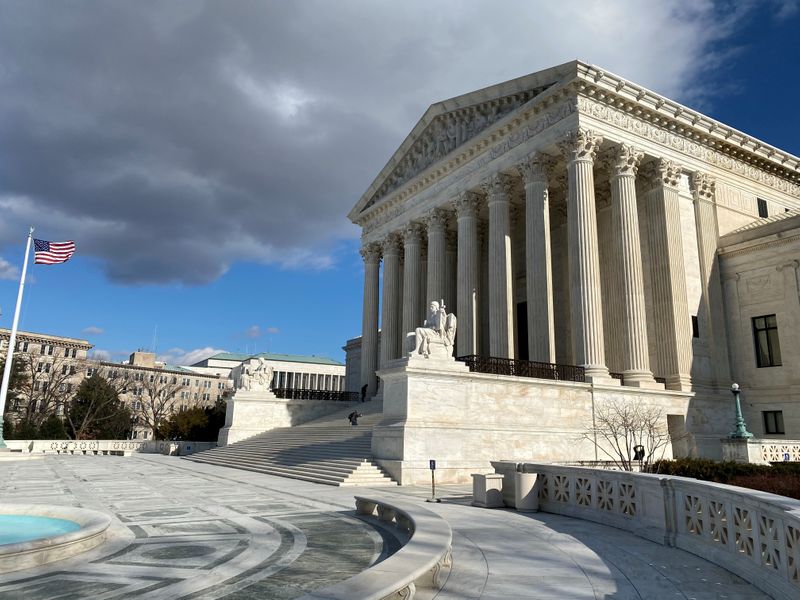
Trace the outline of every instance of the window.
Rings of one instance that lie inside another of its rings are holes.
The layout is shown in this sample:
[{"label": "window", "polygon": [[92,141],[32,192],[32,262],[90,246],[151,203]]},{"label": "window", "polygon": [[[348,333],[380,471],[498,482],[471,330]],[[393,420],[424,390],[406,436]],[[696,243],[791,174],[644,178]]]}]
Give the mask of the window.
[{"label": "window", "polygon": [[40,354],[45,354],[46,346],[47,345],[42,344],[40,348]]},{"label": "window", "polygon": [[753,318],[753,329],[757,367],[761,368],[766,367],[780,366],[782,365],[776,315],[772,314]]},{"label": "window", "polygon": [[62,366],[62,375],[66,375],[68,371],[69,367],[66,364]]},{"label": "window", "polygon": [[50,373],[51,363],[46,363],[44,367],[45,374],[46,373]]},{"label": "window", "polygon": [[71,365],[69,370],[69,374],[71,375],[75,375],[76,373],[76,366],[72,365]]},{"label": "window", "polygon": [[54,349],[52,345],[49,345],[48,348],[47,354],[49,355],[53,355],[53,351]]},{"label": "window", "polygon": [[757,199],[758,213],[759,217],[764,218],[768,217],[768,209],[766,200],[759,198]]},{"label": "window", "polygon": [[159,380],[161,384],[166,384],[167,382],[167,376],[163,375],[162,375]]},{"label": "window", "polygon": [[29,347],[29,343],[28,342],[24,342],[23,345],[23,352],[27,352]]},{"label": "window", "polygon": [[77,349],[72,349],[72,354],[71,352],[72,358],[76,358],[77,353]]},{"label": "window", "polygon": [[36,371],[40,373],[43,369],[43,364],[44,363],[40,362],[37,364],[37,368]]},{"label": "window", "polygon": [[89,367],[87,370],[87,377],[91,377],[94,373],[94,369],[93,367]]},{"label": "window", "polygon": [[149,377],[149,382],[152,383],[153,383],[155,379],[153,374],[152,373]]},{"label": "window", "polygon": [[785,432],[782,411],[764,411],[762,412],[764,427],[764,432],[767,434],[785,434]]},{"label": "window", "polygon": [[692,334],[693,338],[698,338],[700,337],[699,330],[699,323],[698,318],[695,314],[691,316],[692,328]]}]

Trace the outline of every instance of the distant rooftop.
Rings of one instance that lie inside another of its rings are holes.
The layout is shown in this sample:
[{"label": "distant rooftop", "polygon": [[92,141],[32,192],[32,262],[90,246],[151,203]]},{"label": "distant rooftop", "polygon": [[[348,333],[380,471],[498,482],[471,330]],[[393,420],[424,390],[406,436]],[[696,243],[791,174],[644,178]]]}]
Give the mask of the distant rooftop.
[{"label": "distant rooftop", "polygon": [[[329,358],[320,356],[314,356],[285,354],[269,353],[248,354],[223,352],[214,355],[204,360],[224,360],[239,363],[252,358],[263,358],[268,360],[277,361],[318,364],[340,366],[344,364]],[[200,361],[191,366],[199,366],[199,363],[205,361]]]}]

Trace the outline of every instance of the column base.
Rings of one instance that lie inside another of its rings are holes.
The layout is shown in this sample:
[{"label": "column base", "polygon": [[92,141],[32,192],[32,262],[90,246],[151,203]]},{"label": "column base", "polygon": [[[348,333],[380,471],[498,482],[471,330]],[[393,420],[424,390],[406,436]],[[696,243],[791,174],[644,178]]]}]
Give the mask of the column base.
[{"label": "column base", "polygon": [[656,382],[651,372],[649,371],[639,371],[631,370],[629,371],[623,371],[624,384],[625,386],[646,389],[664,390],[666,385]]},{"label": "column base", "polygon": [[692,391],[692,380],[690,376],[681,374],[677,374],[673,375],[666,376],[666,389],[669,390],[687,392]]},{"label": "column base", "polygon": [[608,368],[603,365],[584,365],[586,382],[597,385],[614,386],[620,386],[622,382],[610,376]]}]

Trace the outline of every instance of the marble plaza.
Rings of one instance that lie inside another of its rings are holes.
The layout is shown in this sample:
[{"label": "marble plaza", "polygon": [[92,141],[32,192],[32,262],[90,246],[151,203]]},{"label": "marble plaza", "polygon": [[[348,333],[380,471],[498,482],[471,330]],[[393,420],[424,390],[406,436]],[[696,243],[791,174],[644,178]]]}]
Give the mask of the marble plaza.
[{"label": "marble plaza", "polygon": [[[96,509],[112,516],[112,537],[106,544],[80,556],[38,568],[4,574],[0,582],[1,600],[86,598],[107,599],[137,597],[151,599],[200,598],[295,598],[348,578],[393,553],[400,545],[392,535],[355,517],[352,491],[209,465],[199,465],[171,457],[47,456],[41,460],[5,463],[0,502],[51,503]],[[425,504],[429,489],[410,487],[392,490],[358,490],[358,494],[373,493],[423,506],[445,518],[453,529],[453,566],[437,599],[597,598],[644,599],[673,597],[758,599],[767,597],[734,575],[691,554],[644,540],[617,529],[552,514],[471,508],[469,489],[462,486],[441,486],[442,504]],[[432,598],[419,590],[415,598]]]}]

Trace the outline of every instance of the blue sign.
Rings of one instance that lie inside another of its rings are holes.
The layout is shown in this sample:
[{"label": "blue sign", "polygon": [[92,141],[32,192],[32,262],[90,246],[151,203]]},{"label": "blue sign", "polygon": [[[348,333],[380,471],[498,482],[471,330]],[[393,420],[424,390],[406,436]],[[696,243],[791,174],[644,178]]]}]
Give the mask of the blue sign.
[{"label": "blue sign", "polygon": [[790,461],[790,454],[788,453],[784,453],[783,456],[783,460],[786,461]]},{"label": "blue sign", "polygon": [[436,468],[436,461],[434,460],[430,460],[429,462],[429,466],[430,470],[435,470]]}]

